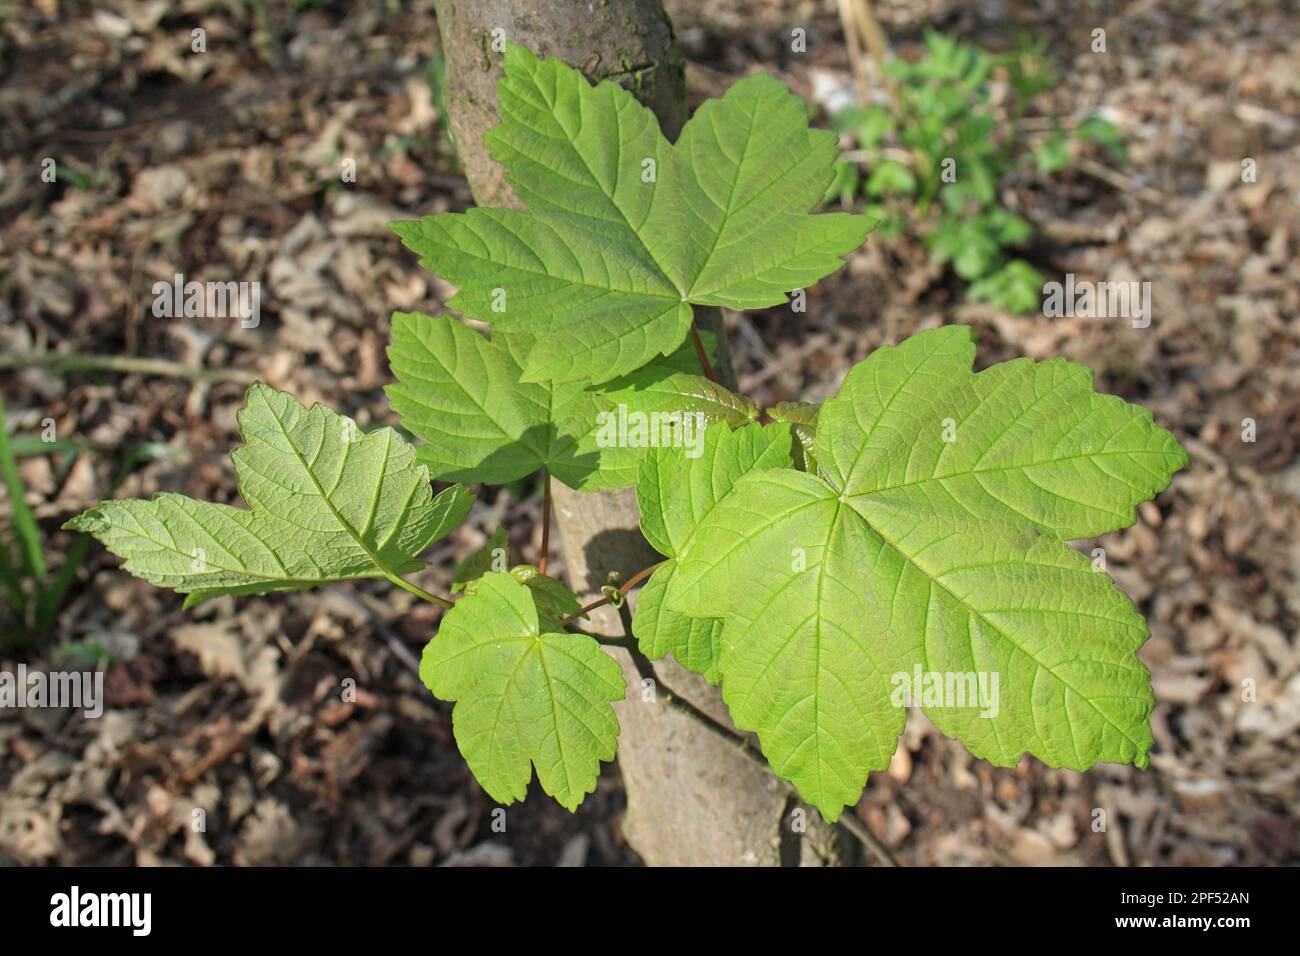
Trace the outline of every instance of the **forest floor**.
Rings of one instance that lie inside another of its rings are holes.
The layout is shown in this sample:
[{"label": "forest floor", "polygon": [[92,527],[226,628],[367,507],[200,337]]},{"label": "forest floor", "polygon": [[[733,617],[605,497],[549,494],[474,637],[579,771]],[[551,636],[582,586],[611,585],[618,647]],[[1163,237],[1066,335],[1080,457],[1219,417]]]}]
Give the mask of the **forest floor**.
[{"label": "forest floor", "polygon": [[[1154,675],[1156,745],[1148,771],[1105,765],[1085,774],[1050,769],[1030,757],[1008,770],[974,759],[914,712],[892,767],[873,776],[857,812],[905,864],[1268,864],[1300,861],[1300,582],[1300,265],[1300,30],[1285,3],[1184,0],[1083,5],[1067,0],[978,4],[897,0],[875,4],[896,52],[915,52],[926,23],[999,51],[1015,28],[1048,38],[1064,79],[1042,108],[1075,120],[1099,109],[1127,135],[1129,158],[1113,178],[1063,173],[1046,189],[1012,181],[1006,192],[1040,230],[1031,255],[1045,272],[1153,283],[1154,319],[1144,330],[1121,320],[1014,316],[964,300],[962,286],[912,242],[870,240],[840,273],[816,286],[800,323],[784,308],[727,317],[741,386],[762,403],[832,395],[851,363],[919,329],[960,321],[979,330],[981,365],[1017,355],[1069,357],[1095,368],[1099,389],[1143,403],[1189,449],[1191,464],[1131,528],[1104,538],[1109,570],[1150,619],[1152,637],[1140,654]],[[159,359],[220,370],[220,380],[27,368],[3,372],[0,386],[14,434],[37,435],[51,418],[58,434],[94,444],[80,455],[23,457],[20,466],[55,567],[74,539],[58,525],[105,495],[123,464],[132,465],[119,497],[169,490],[227,503],[239,500],[228,457],[245,382],[253,377],[368,422],[394,422],[384,397],[388,316],[395,310],[436,311],[450,290],[402,249],[386,222],[469,205],[428,80],[438,36],[427,0],[388,4],[32,0],[0,22],[0,355],[56,350]],[[180,598],[131,577],[96,546],[45,647],[0,654],[0,667],[53,666],[106,654],[108,709],[98,721],[47,709],[0,712],[0,863],[577,865],[637,863],[619,831],[624,799],[616,767],[606,768],[597,792],[572,816],[537,791],[494,833],[491,801],[473,781],[450,736],[450,708],[432,699],[411,669],[437,620],[433,608],[373,583],[263,598],[221,599],[184,613]],[[850,82],[835,4],[698,2],[668,3],[686,57],[693,104],[754,69],[769,69],[810,100]],[[505,524],[515,553],[535,560],[541,499],[533,482],[481,497],[468,523],[436,548],[422,584],[441,590],[457,562]],[[262,282],[261,325],[153,316],[151,287],[174,277]],[[792,27],[808,29],[808,53],[790,52]],[[341,677],[356,677],[357,701],[338,701]],[[356,183],[339,182],[339,162],[357,159]],[[1090,52],[1091,31],[1107,29],[1108,53]],[[189,52],[193,27],[206,31],[206,53]],[[57,183],[40,181],[43,159],[57,161]],[[1241,182],[1242,159],[1256,160],[1257,182]],[[1241,441],[1244,418],[1256,421],[1257,441]]]}]

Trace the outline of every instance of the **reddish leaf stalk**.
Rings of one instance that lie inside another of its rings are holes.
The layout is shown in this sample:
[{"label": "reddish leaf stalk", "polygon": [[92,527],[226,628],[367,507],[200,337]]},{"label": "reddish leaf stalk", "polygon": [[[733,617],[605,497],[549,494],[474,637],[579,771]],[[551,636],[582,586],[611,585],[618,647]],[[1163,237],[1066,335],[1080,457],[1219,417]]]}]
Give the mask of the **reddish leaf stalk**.
[{"label": "reddish leaf stalk", "polygon": [[713,382],[717,381],[716,375],[708,357],[698,330],[693,323],[691,329],[692,340],[702,369],[705,376],[709,381]]},{"label": "reddish leaf stalk", "polygon": [[538,567],[542,574],[546,574],[549,551],[549,544],[550,522],[552,507],[551,476],[548,469],[543,469],[544,491],[541,550]]}]

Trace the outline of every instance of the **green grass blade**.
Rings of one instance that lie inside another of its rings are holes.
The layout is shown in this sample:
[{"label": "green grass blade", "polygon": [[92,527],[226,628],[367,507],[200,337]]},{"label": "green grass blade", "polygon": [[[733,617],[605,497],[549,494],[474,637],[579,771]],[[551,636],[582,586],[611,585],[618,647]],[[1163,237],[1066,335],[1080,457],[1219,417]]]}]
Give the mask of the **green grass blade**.
[{"label": "green grass blade", "polygon": [[62,565],[48,588],[44,589],[38,596],[35,615],[37,633],[46,637],[51,633],[55,619],[71,584],[78,570],[84,563],[89,553],[92,538],[85,534],[78,534],[69,549]]},{"label": "green grass blade", "polygon": [[22,577],[13,560],[7,543],[0,540],[0,586],[3,590],[15,616],[20,620],[25,618],[26,602],[21,585]]},{"label": "green grass blade", "polygon": [[46,441],[42,438],[34,436],[11,436],[9,440],[12,453],[16,458],[36,456],[45,454],[75,452],[80,450],[94,448],[93,444],[65,439],[59,439],[52,441]]},{"label": "green grass blade", "polygon": [[47,574],[41,546],[39,530],[33,514],[25,499],[25,488],[18,472],[14,455],[9,443],[4,404],[0,398],[0,468],[9,493],[13,523],[17,537],[24,568],[39,584]]}]

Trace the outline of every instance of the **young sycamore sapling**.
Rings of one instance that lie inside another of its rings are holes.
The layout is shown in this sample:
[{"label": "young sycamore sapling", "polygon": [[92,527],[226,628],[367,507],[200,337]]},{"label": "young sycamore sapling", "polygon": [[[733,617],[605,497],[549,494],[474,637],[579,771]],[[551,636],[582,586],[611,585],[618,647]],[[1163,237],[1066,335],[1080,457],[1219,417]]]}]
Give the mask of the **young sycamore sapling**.
[{"label": "young sycamore sapling", "polygon": [[[419,669],[432,693],[452,702],[456,743],[485,791],[504,804],[524,797],[534,768],[544,790],[571,810],[595,787],[600,762],[613,759],[620,727],[611,704],[627,694],[620,667],[601,644],[624,644],[643,660],[668,654],[720,687],[736,726],[756,732],[770,766],[831,821],[860,798],[869,772],[887,766],[906,720],[895,677],[920,672],[997,674],[997,707],[916,696],[933,723],[990,763],[1011,767],[1026,750],[1051,765],[1083,770],[1100,760],[1147,765],[1152,680],[1134,654],[1149,634],[1142,616],[1107,576],[1066,543],[1131,525],[1135,506],[1163,490],[1187,456],[1145,409],[1094,392],[1090,370],[1062,360],[1006,362],[975,374],[973,333],[960,325],[922,332],[859,363],[822,407],[790,402],[766,411],[713,381],[709,339],[693,330],[692,305],[767,308],[835,270],[869,232],[869,220],[844,213],[812,215],[834,172],[836,136],[809,128],[806,106],[769,75],[752,75],[699,109],[674,144],[663,139],[653,115],[613,82],[591,86],[577,70],[512,45],[499,86],[501,121],[485,138],[527,210],[481,208],[393,225],[408,246],[460,291],[449,304],[492,328],[485,336],[452,315],[393,317],[390,399],[415,447],[387,427],[364,433],[348,418],[254,384],[238,417],[244,444],[232,454],[246,510],[163,493],[150,500],[107,501],[67,523],[96,535],[134,574],[187,595],[186,607],[213,596],[299,589],[334,580],[379,577],[448,609]],[[454,602],[408,582],[424,550],[464,520],[474,499],[463,483],[502,484],[539,471],[579,490],[636,486],[644,536],[664,557],[586,607],[544,565],[507,568],[501,535],[457,570]],[[708,423],[699,443],[602,440],[601,422],[617,409]],[[585,634],[576,623],[597,604],[617,604],[643,580],[626,641]],[[434,496],[429,479],[458,483]]]}]

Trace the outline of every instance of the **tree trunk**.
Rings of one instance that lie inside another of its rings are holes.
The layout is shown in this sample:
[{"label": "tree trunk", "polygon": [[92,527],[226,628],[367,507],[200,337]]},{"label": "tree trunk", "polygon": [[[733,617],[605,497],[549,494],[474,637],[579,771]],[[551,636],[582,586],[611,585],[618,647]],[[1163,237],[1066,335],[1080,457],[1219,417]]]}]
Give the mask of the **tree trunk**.
[{"label": "tree trunk", "polygon": [[[522,44],[542,56],[556,56],[583,70],[592,81],[615,78],[656,114],[665,136],[675,140],[686,118],[684,63],[675,43],[670,22],[658,0],[435,0],[446,68],[449,120],[474,198],[482,206],[520,206],[498,165],[487,155],[481,134],[498,121],[496,87],[503,57],[492,51],[494,37]],[[626,654],[619,652],[629,687],[628,698],[616,707],[621,727],[618,758],[628,798],[624,834],[646,862],[653,865],[777,865],[820,861],[825,834],[819,827],[808,827],[817,840],[803,839],[783,822],[788,797],[770,774],[754,766],[723,741],[691,720],[644,699],[640,679]],[[555,483],[555,514],[571,585],[579,592],[595,592],[613,571],[627,577],[660,559],[640,536],[634,490],[581,494]],[[730,726],[719,692],[668,659],[656,668],[670,688]],[[699,322],[718,331],[720,378],[732,377],[728,353],[717,310],[696,310]],[[604,634],[621,634],[618,615],[606,606],[593,614],[592,627]]]}]

